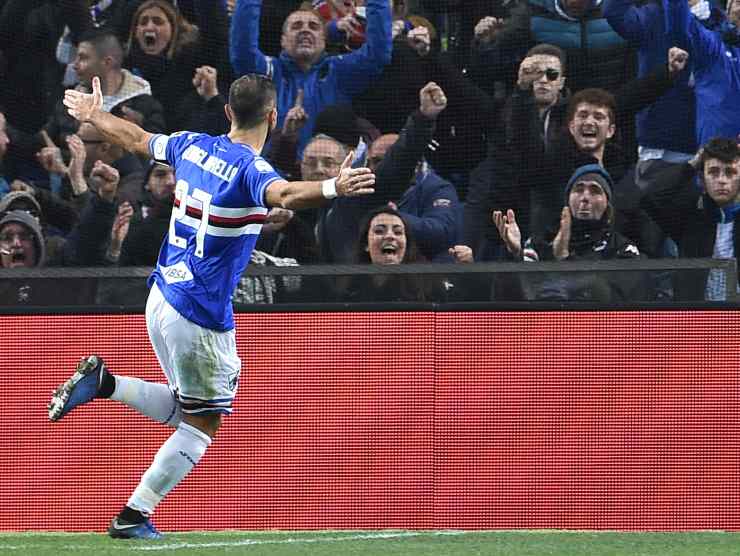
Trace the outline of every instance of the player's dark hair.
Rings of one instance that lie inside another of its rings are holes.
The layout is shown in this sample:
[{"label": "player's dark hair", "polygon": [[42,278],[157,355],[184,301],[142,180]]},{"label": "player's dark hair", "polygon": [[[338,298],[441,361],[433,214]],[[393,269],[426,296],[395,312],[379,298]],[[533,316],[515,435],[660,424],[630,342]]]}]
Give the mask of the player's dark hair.
[{"label": "player's dark hair", "polygon": [[590,104],[598,107],[602,107],[607,109],[610,121],[610,124],[615,124],[616,102],[614,96],[606,90],[597,88],[588,88],[575,93],[570,99],[567,110],[567,123],[572,122],[575,116],[578,105],[584,103]]},{"label": "player's dark hair", "polygon": [[246,74],[234,81],[231,86],[229,93],[229,105],[233,113],[237,127],[244,129],[249,129],[261,123],[267,114],[276,104],[276,90],[272,81],[265,76],[256,74]]},{"label": "player's dark hair", "polygon": [[704,145],[701,157],[700,165],[703,170],[706,161],[710,159],[715,159],[727,164],[730,164],[740,159],[740,148],[736,140],[720,137],[713,138]]}]

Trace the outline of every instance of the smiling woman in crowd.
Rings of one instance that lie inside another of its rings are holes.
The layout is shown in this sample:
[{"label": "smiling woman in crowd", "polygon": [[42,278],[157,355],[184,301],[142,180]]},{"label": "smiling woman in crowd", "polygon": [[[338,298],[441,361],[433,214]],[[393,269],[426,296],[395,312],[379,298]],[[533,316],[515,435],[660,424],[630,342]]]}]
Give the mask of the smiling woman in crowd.
[{"label": "smiling woman in crowd", "polygon": [[[396,209],[389,206],[384,206],[373,210],[362,221],[355,251],[355,262],[359,264],[392,265],[425,262],[419,253],[416,242],[409,227],[402,216]],[[345,292],[342,297],[346,300],[358,302],[435,301],[443,299],[445,295],[441,284],[433,281],[434,277],[424,277],[417,275],[374,274],[352,276],[346,288],[339,288]]]}]

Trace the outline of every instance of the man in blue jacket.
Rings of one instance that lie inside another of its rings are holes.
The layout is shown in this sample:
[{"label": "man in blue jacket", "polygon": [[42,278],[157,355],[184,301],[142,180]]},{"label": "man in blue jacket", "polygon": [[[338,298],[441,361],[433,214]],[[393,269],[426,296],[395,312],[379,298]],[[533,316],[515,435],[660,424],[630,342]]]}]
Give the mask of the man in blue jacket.
[{"label": "man in blue jacket", "polygon": [[[674,81],[674,86],[654,103],[637,114],[637,137],[639,148],[638,182],[652,172],[651,167],[663,166],[655,161],[680,164],[690,159],[696,150],[695,130],[695,99],[693,87],[689,84],[692,61],[689,57],[689,65]],[[659,2],[650,2],[636,5],[635,0],[605,0],[603,12],[608,22],[620,36],[638,48],[638,75],[642,78],[665,64],[665,55],[675,44],[666,26],[664,9]]]},{"label": "man in blue jacket", "polygon": [[666,0],[667,18],[669,27],[677,44],[688,51],[693,61],[697,107],[696,138],[698,144],[705,144],[713,137],[736,138],[740,132],[740,47],[736,30],[728,32],[724,30],[715,31],[707,29],[692,13],[686,0]]},{"label": "man in blue jacket", "polygon": [[366,4],[367,27],[365,44],[359,49],[346,55],[327,56],[325,52],[326,41],[324,23],[317,14],[310,10],[296,10],[284,21],[281,42],[282,52],[278,58],[266,56],[259,49],[259,25],[262,0],[238,0],[232,19],[230,39],[230,58],[236,77],[250,72],[270,76],[278,89],[278,126],[282,126],[287,112],[295,105],[299,92],[303,90],[303,106],[308,120],[300,132],[298,145],[300,156],[313,133],[314,120],[325,106],[350,103],[351,99],[365,90],[391,60],[392,44],[391,21],[391,8],[388,0],[368,0]]}]

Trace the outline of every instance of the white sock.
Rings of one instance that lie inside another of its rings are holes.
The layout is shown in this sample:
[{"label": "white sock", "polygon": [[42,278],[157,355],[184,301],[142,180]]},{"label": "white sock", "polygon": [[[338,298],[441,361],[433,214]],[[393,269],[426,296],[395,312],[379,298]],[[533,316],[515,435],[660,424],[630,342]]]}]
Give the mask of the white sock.
[{"label": "white sock", "polygon": [[206,451],[211,442],[210,437],[198,429],[185,423],[180,423],[177,429],[161,447],[157,453],[150,467],[144,474],[139,484],[130,498],[127,505],[131,508],[147,514],[152,514],[156,506],[191,470],[197,463]]},{"label": "white sock", "polygon": [[180,423],[182,416],[180,405],[176,401],[169,388],[166,384],[148,382],[137,378],[115,375],[116,386],[111,399],[121,402],[142,414],[158,422],[176,428]]}]

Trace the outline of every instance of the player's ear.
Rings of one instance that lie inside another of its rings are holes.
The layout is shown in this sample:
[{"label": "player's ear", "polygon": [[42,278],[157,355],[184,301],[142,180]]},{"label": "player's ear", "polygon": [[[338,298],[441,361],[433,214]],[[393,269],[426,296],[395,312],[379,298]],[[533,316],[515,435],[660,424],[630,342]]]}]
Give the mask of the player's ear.
[{"label": "player's ear", "polygon": [[225,113],[227,119],[230,123],[233,122],[233,113],[228,103],[224,105],[224,109]]}]

